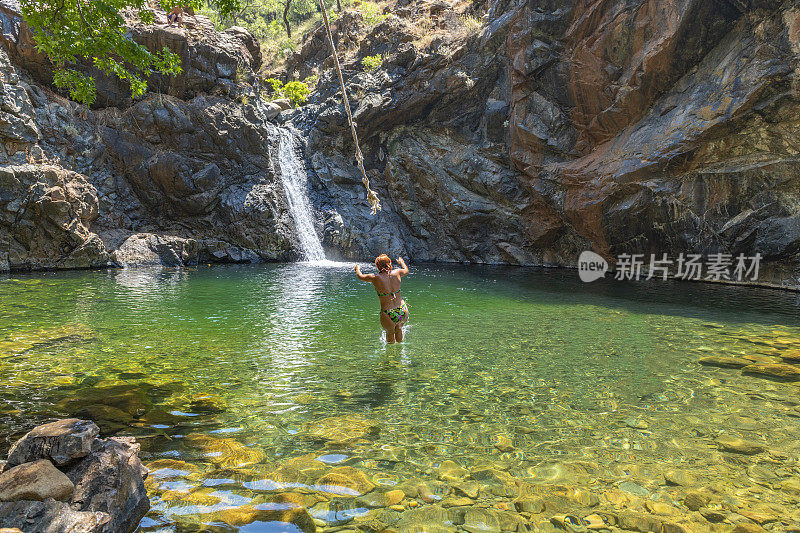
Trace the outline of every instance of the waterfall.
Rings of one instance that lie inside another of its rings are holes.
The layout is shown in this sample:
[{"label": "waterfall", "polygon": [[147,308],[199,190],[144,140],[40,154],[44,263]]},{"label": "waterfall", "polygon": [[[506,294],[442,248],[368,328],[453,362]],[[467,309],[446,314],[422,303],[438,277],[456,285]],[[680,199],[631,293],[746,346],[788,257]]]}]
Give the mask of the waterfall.
[{"label": "waterfall", "polygon": [[307,194],[308,180],[304,163],[295,150],[294,139],[293,135],[287,128],[277,128],[279,137],[278,150],[278,160],[279,172],[288,203],[289,209],[295,223],[298,239],[305,261],[325,261],[325,255],[321,241],[315,230],[311,205]]}]

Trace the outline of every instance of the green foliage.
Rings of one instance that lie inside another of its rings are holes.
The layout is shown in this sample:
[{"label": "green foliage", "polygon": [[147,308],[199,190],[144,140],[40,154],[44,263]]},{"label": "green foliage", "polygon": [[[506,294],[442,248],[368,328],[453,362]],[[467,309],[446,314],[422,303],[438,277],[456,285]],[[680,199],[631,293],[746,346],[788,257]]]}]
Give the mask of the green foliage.
[{"label": "green foliage", "polygon": [[[205,6],[201,9],[201,13],[212,19],[220,30],[235,25],[245,26],[258,40],[265,44],[270,41],[285,39],[286,31],[283,21],[283,14],[286,0],[252,0],[242,2],[243,9],[223,17],[215,5]],[[291,0],[290,9],[286,16],[293,29],[307,20],[319,17],[319,0]],[[326,0],[326,6],[330,9],[336,5],[336,0]]]},{"label": "green foliage", "polygon": [[310,88],[306,83],[299,81],[291,81],[284,85],[283,91],[284,95],[289,98],[293,105],[296,107],[305,103],[310,92]]},{"label": "green foliage", "polygon": [[375,3],[367,1],[362,1],[358,7],[358,8],[365,22],[369,26],[373,26],[385,19],[387,15],[382,14],[380,6]]},{"label": "green foliage", "polygon": [[[54,83],[57,87],[68,90],[71,98],[88,105],[94,102],[96,95],[94,78],[79,69],[77,63],[84,59],[108,76],[115,76],[130,83],[132,97],[142,96],[147,90],[146,78],[152,73],[177,74],[181,72],[180,58],[166,47],[157,52],[151,52],[134,41],[126,29],[126,22],[120,13],[124,11],[135,13],[143,23],[153,23],[154,17],[147,0],[59,0],[22,0],[22,17],[33,31],[37,50],[47,56],[55,65]],[[219,13],[226,15],[239,9],[239,0],[214,0]],[[192,8],[199,8],[202,0],[167,0],[164,7],[168,10],[179,3]]]},{"label": "green foliage", "polygon": [[275,78],[269,78],[265,81],[270,84],[273,94],[278,98],[282,97],[283,82]]},{"label": "green foliage", "polygon": [[273,92],[273,99],[284,98],[288,98],[294,107],[304,104],[311,91],[309,84],[314,82],[316,78],[305,79],[305,82],[299,81],[291,81],[284,84],[279,80],[274,78],[270,78],[265,81],[271,85]]},{"label": "green foliage", "polygon": [[381,66],[383,58],[380,54],[376,54],[376,55],[364,57],[361,62],[365,70],[370,71],[374,70]]}]

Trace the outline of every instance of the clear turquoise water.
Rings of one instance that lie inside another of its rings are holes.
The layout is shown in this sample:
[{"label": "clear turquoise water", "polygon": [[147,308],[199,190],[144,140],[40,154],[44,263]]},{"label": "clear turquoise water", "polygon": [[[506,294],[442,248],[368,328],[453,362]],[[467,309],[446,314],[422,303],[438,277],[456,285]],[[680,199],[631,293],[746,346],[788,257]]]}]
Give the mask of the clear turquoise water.
[{"label": "clear turquoise water", "polygon": [[[267,495],[315,485],[299,479],[275,488],[276,473],[288,459],[321,456],[320,464],[338,460],[363,472],[380,487],[426,477],[445,458],[471,469],[493,460],[520,480],[561,480],[565,461],[591,459],[603,469],[607,484],[632,476],[619,466],[684,462],[694,448],[699,465],[709,446],[690,429],[702,425],[753,437],[729,419],[732,409],[755,420],[775,445],[799,440],[797,421],[745,399],[748,390],[766,390],[779,397],[797,397],[795,384],[766,382],[728,370],[699,368],[696,360],[710,354],[776,358],[781,349],[800,347],[799,296],[778,291],[694,284],[597,282],[583,285],[575,272],[516,268],[416,266],[402,284],[411,315],[404,344],[389,347],[381,341],[377,299],[370,285],[358,282],[350,269],[293,264],[185,270],[132,270],[52,273],[14,276],[0,280],[0,427],[6,447],[33,425],[54,417],[77,414],[97,419],[105,433],[137,435],[145,462],[167,459],[186,462],[192,470],[156,469],[148,484],[154,508],[143,523],[144,530],[193,530],[200,524],[245,532],[250,521],[225,515],[225,509],[250,508]],[[308,439],[308,423],[344,415],[374,422],[380,433],[344,444]],[[340,525],[319,507],[310,509],[320,528]],[[504,451],[494,445],[504,437],[514,446]],[[646,421],[646,429],[628,423],[632,419]],[[648,475],[635,481],[646,486]]]}]

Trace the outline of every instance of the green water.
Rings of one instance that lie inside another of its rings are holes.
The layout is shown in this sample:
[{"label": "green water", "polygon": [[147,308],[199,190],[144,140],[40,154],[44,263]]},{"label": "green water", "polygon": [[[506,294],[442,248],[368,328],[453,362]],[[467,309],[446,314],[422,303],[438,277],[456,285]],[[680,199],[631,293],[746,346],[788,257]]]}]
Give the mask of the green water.
[{"label": "green water", "polygon": [[[5,448],[32,426],[57,416],[76,415],[97,419],[105,434],[135,435],[142,445],[141,459],[154,470],[147,482],[153,508],[141,525],[145,531],[286,531],[299,528],[258,516],[280,494],[300,492],[318,530],[352,529],[375,512],[355,495],[372,494],[412,481],[429,482],[436,502],[452,496],[452,487],[437,474],[441,461],[452,460],[470,471],[490,466],[509,475],[506,485],[558,483],[595,492],[620,491],[635,499],[671,502],[680,511],[680,494],[663,487],[662,470],[676,465],[702,478],[710,473],[735,488],[744,474],[713,450],[713,437],[723,432],[765,443],[795,462],[800,434],[797,385],[744,376],[737,370],[700,367],[696,360],[711,354],[779,361],[782,350],[800,348],[799,296],[776,291],[693,284],[600,282],[583,285],[575,272],[513,268],[413,266],[402,287],[411,312],[405,343],[389,347],[381,340],[377,299],[371,286],[358,281],[349,269],[296,264],[182,270],[130,270],[14,276],[0,280],[0,429]],[[327,470],[349,466],[370,482],[365,490],[352,479],[337,486],[318,482]],[[487,490],[474,499],[474,506],[503,508],[519,495]],[[793,473],[790,465],[747,476],[771,487]],[[332,425],[331,436],[316,436],[310,424],[322,420]],[[408,497],[403,502],[408,517],[414,501],[423,508],[431,502]],[[780,505],[788,497],[777,489],[772,500]],[[535,525],[537,516],[521,517]]]}]

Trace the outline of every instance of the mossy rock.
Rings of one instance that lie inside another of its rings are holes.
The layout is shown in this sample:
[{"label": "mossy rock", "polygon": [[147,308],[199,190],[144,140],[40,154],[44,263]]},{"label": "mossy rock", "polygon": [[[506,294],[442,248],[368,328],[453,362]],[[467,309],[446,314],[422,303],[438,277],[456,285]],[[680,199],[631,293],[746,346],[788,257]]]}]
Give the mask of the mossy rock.
[{"label": "mossy rock", "polygon": [[216,396],[206,395],[193,398],[189,404],[189,408],[192,413],[209,414],[218,414],[227,411],[227,404],[224,399]]},{"label": "mossy rock", "polygon": [[438,478],[444,481],[455,482],[460,481],[469,475],[469,471],[451,460],[444,460],[439,466],[437,470]]},{"label": "mossy rock", "polygon": [[397,533],[453,533],[455,530],[447,510],[438,505],[427,505],[416,509],[410,510],[402,513],[400,520],[396,525]]},{"label": "mossy rock", "polygon": [[160,498],[163,501],[167,501],[176,503],[180,503],[185,506],[193,505],[194,506],[212,506],[222,502],[221,498],[212,494],[216,489],[202,487],[188,492],[184,491],[169,490],[161,493]]},{"label": "mossy rock", "polygon": [[471,533],[500,533],[501,531],[499,518],[497,514],[494,510],[474,507],[468,509],[464,516],[464,521],[461,527]]},{"label": "mossy rock", "polygon": [[147,394],[149,388],[149,384],[126,384],[106,387],[95,387],[75,390],[71,397],[63,400],[57,404],[57,408],[73,416],[88,406],[100,404],[113,407],[122,411],[133,417],[139,417],[152,409],[153,405]]},{"label": "mossy rock", "polygon": [[316,533],[316,524],[305,508],[296,508],[281,510],[271,510],[257,509],[251,505],[217,511],[203,516],[208,522],[219,521],[234,527],[242,527],[251,524],[264,523],[265,531],[273,528],[267,528],[269,522],[281,522],[293,525],[303,533]]},{"label": "mossy rock", "polygon": [[796,363],[800,363],[800,349],[791,349],[780,352],[780,357],[786,362]]},{"label": "mossy rock", "polygon": [[771,378],[784,381],[800,381],[800,368],[790,365],[782,363],[759,363],[746,366],[741,369],[744,374],[754,375]]},{"label": "mossy rock", "polygon": [[319,490],[339,495],[352,496],[359,496],[367,493],[374,489],[375,485],[370,481],[364,473],[352,467],[346,466],[331,469],[329,472],[317,480],[315,487]]},{"label": "mossy rock", "polygon": [[257,506],[261,504],[281,504],[281,506],[307,508],[311,508],[321,502],[327,501],[327,498],[315,492],[307,492],[294,491],[290,492],[283,492],[256,496],[252,501],[252,505]]},{"label": "mossy rock", "polygon": [[0,355],[11,355],[23,353],[35,347],[45,347],[67,342],[85,342],[94,337],[94,332],[88,326],[81,324],[68,324],[62,326],[43,328],[15,333],[13,337],[0,340]]},{"label": "mossy rock", "polygon": [[263,461],[266,457],[264,452],[260,449],[247,447],[235,439],[229,438],[216,438],[200,434],[191,434],[186,436],[186,443],[190,446],[197,448],[202,452],[206,460],[221,468],[237,468]]},{"label": "mossy rock", "polygon": [[[150,475],[154,477],[181,477],[183,472],[192,473],[200,471],[199,467],[191,463],[184,461],[175,459],[163,458],[145,464],[146,468],[150,471]],[[160,470],[168,470],[176,472],[173,476],[158,476],[157,473]]]},{"label": "mossy rock", "polygon": [[318,420],[308,424],[305,429],[304,434],[308,439],[326,442],[334,444],[344,444],[359,440],[370,440],[376,438],[379,433],[379,425],[375,422],[356,415],[344,415],[346,416],[329,417]]},{"label": "mossy rock", "polygon": [[328,467],[323,463],[317,460],[313,454],[308,454],[290,459],[281,464],[275,474],[275,480],[282,483],[302,483],[308,485],[312,484],[328,471]]},{"label": "mossy rock", "polygon": [[401,490],[393,490],[391,491],[383,492],[373,491],[363,496],[359,497],[356,501],[356,505],[360,507],[375,508],[384,508],[399,504],[404,499],[405,495]]},{"label": "mossy rock", "polygon": [[754,455],[762,452],[766,449],[763,445],[737,437],[728,435],[720,435],[716,440],[716,444],[721,451],[746,455]]},{"label": "mossy rock", "polygon": [[135,425],[135,418],[128,413],[110,405],[92,404],[82,408],[73,415],[79,418],[91,420],[95,422],[100,429],[103,436],[108,436],[113,435],[125,429]]},{"label": "mossy rock", "polygon": [[699,359],[698,363],[704,366],[709,366],[725,368],[742,368],[751,364],[751,361],[734,357],[724,356],[710,356]]}]

